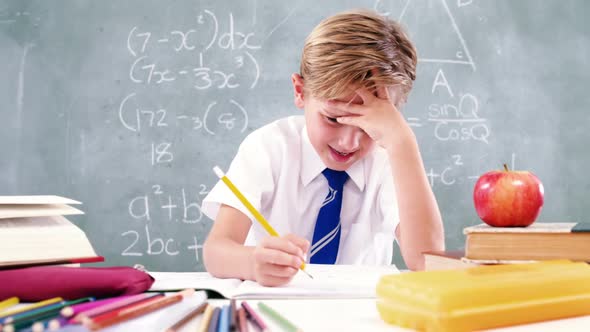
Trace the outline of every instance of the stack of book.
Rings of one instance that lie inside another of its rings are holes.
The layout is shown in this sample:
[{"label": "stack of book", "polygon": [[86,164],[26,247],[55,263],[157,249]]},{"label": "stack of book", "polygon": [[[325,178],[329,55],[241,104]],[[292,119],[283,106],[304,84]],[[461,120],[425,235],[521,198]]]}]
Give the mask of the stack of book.
[{"label": "stack of book", "polygon": [[0,269],[7,269],[41,265],[57,265],[96,262],[104,261],[103,257],[97,255],[84,232],[64,216],[70,215],[83,214],[83,212],[71,206],[81,202],[58,196],[0,196]]},{"label": "stack of book", "polygon": [[590,262],[590,223],[548,223],[536,222],[527,227],[492,227],[485,224],[481,224],[465,228],[463,232],[466,238],[464,250],[440,252],[425,252],[425,269],[430,270],[464,268],[476,265],[487,264],[507,264],[561,259]]}]

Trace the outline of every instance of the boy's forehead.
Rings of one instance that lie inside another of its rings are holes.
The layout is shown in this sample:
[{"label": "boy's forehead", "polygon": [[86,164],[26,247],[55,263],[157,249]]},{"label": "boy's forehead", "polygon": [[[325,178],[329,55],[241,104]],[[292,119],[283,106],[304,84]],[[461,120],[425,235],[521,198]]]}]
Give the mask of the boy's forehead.
[{"label": "boy's forehead", "polygon": [[[337,101],[342,102],[354,104],[359,104],[359,105],[363,104],[363,100],[361,96],[357,93],[355,89],[350,88],[346,93],[341,96],[333,98],[328,98],[328,99]],[[402,88],[399,86],[386,86],[388,96],[393,103],[397,105],[402,97],[403,95]],[[376,92],[373,94],[376,95]]]},{"label": "boy's forehead", "polygon": [[352,92],[346,94],[346,95],[335,98],[332,98],[332,99],[337,101],[355,104],[362,104],[363,102],[362,98],[355,92],[354,91]]}]

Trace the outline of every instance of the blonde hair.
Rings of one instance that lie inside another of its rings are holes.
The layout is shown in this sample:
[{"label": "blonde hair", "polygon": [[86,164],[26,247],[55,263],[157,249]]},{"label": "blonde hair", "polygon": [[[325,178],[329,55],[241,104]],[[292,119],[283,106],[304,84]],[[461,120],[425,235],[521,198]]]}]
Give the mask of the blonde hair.
[{"label": "blonde hair", "polygon": [[318,24],[306,39],[302,54],[300,68],[300,74],[303,78],[306,90],[316,97],[323,98],[337,98],[349,93],[351,87],[357,88],[364,87],[372,91],[378,86],[400,86],[405,98],[411,89],[416,76],[417,53],[415,48],[400,24],[387,18],[366,10],[356,10],[338,14],[327,18]]}]

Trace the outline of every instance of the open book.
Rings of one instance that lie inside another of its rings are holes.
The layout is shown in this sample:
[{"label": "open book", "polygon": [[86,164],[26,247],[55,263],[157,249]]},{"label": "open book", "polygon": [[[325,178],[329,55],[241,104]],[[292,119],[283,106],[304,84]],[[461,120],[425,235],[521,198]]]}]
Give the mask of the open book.
[{"label": "open book", "polygon": [[236,279],[222,279],[213,277],[206,272],[150,272],[155,281],[150,290],[155,291],[163,291],[178,290],[187,288],[214,291],[226,298],[247,299],[312,298],[376,298],[375,288],[381,276],[389,274],[396,274],[400,271],[394,266],[321,265],[307,264],[306,271],[313,276],[313,280],[300,271],[299,271],[289,284],[279,287],[264,287],[253,281]]},{"label": "open book", "polygon": [[97,255],[84,232],[78,227],[64,217],[65,214],[82,214],[83,212],[66,204],[79,204],[79,202],[58,196],[0,196],[0,268],[13,268],[39,265],[72,264],[104,261],[103,257]]}]

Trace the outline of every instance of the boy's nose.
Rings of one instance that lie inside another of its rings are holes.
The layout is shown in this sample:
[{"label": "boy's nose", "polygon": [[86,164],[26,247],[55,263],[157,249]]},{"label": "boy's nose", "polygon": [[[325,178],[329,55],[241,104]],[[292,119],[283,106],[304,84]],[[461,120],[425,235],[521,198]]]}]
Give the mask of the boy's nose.
[{"label": "boy's nose", "polygon": [[359,148],[363,132],[360,128],[353,126],[342,126],[341,131],[338,142],[340,152],[351,152],[355,151]]}]

